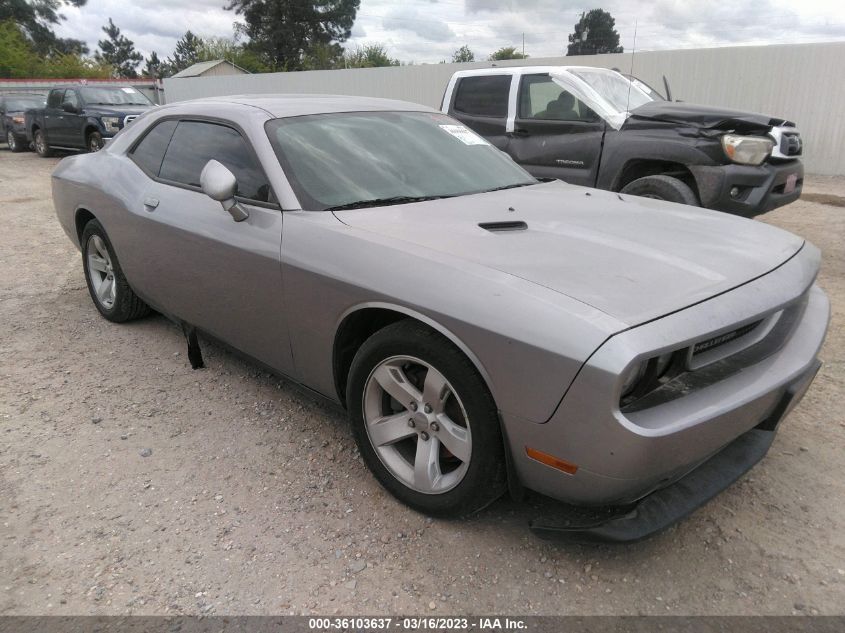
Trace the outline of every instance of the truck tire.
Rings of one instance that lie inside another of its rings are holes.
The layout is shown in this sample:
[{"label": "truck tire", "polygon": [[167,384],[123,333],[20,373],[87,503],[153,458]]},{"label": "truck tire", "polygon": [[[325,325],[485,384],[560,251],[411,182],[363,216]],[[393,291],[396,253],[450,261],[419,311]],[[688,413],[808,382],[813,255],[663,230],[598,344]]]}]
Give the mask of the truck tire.
[{"label": "truck tire", "polygon": [[104,145],[103,138],[99,131],[94,130],[89,133],[86,138],[86,145],[87,151],[91,153],[99,151]]},{"label": "truck tire", "polygon": [[8,146],[11,152],[16,153],[24,151],[26,148],[26,143],[19,138],[12,130],[8,130],[7,133],[6,138]]},{"label": "truck tire", "polygon": [[622,189],[620,193],[684,204],[694,206],[701,206],[695,193],[688,185],[676,178],[664,175],[654,175],[640,178],[629,183]]},{"label": "truck tire", "polygon": [[46,135],[41,129],[36,129],[33,136],[35,149],[39,156],[46,158],[52,156],[53,152],[48,143]]}]

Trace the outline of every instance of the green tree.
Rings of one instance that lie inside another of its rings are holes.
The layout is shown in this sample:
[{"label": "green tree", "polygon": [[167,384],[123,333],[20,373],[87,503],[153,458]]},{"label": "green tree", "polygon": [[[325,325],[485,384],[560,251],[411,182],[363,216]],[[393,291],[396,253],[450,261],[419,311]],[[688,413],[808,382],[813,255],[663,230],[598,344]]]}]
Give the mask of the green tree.
[{"label": "green tree", "polygon": [[21,29],[21,33],[29,40],[35,53],[42,55],[57,53],[62,54],[87,54],[88,48],[82,41],[68,38],[58,38],[51,28],[65,18],[60,12],[61,7],[65,5],[80,7],[84,5],[87,0],[3,0],[0,4],[0,22],[11,21]]},{"label": "green tree", "polygon": [[249,72],[255,73],[266,72],[271,69],[261,61],[258,55],[233,39],[221,37],[199,38],[196,54],[197,61],[227,60]]},{"label": "green tree", "polygon": [[48,55],[40,55],[18,25],[8,20],[0,23],[0,78],[104,78],[111,76],[112,68],[73,52],[65,53],[53,52]]},{"label": "green tree", "polygon": [[463,45],[463,46],[456,50],[453,55],[452,60],[453,63],[462,63],[471,62],[475,61],[475,57],[473,52],[471,50],[467,45]]},{"label": "green tree", "polygon": [[594,9],[582,14],[578,22],[574,26],[574,32],[568,36],[568,43],[567,56],[615,53],[623,53],[623,48],[619,43],[620,37],[615,28],[615,20],[610,13],[600,9]]},{"label": "green tree", "polygon": [[489,60],[492,61],[496,61],[516,59],[524,59],[528,57],[528,55],[522,53],[512,46],[507,47],[502,47],[490,55]]},{"label": "green tree", "polygon": [[122,35],[120,30],[109,17],[108,25],[101,28],[108,37],[98,42],[99,51],[95,53],[95,60],[99,63],[111,66],[116,77],[127,78],[135,78],[138,76],[136,68],[143,60],[143,56],[135,50],[133,41]]},{"label": "green tree", "polygon": [[239,30],[249,38],[246,48],[255,52],[264,63],[274,70],[302,70],[308,57],[316,51],[316,46],[343,42],[349,37],[361,0],[231,0],[225,8],[243,16],[244,23]]},{"label": "green tree", "polygon": [[188,30],[176,44],[174,51],[173,56],[166,61],[172,74],[178,73],[199,61],[199,51],[203,41]]},{"label": "green tree", "polygon": [[366,45],[362,47],[358,46],[354,50],[345,52],[343,56],[343,65],[347,68],[364,68],[375,67],[400,66],[400,61],[389,57],[386,47],[382,44],[375,43]]},{"label": "green tree", "polygon": [[158,79],[168,76],[168,69],[167,64],[158,57],[157,52],[153,51],[147,59],[146,59],[143,71],[143,76]]},{"label": "green tree", "polygon": [[335,43],[325,44],[319,43],[312,46],[304,55],[302,65],[302,70],[328,70],[344,67],[344,53],[343,49],[339,44]]}]

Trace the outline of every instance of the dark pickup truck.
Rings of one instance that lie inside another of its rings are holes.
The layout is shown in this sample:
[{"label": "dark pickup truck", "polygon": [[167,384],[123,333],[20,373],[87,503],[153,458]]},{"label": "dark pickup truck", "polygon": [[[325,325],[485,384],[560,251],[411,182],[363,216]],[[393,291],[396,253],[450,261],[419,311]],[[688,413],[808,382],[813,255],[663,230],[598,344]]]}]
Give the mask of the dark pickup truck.
[{"label": "dark pickup truck", "polygon": [[441,109],[504,151],[536,177],[561,179],[570,183],[704,207],[751,217],[799,199],[803,183],[802,146],[801,136],[792,122],[761,115],[670,101],[639,80],[602,68],[558,66],[538,67],[489,68],[455,72],[446,90]]},{"label": "dark pickup truck", "polygon": [[54,148],[96,151],[102,148],[106,139],[112,137],[121,129],[143,113],[155,105],[141,93],[133,87],[81,85],[71,85],[53,88],[48,95],[46,107],[28,110],[25,115],[26,134],[29,141],[33,143],[37,153],[43,157],[50,156]]}]

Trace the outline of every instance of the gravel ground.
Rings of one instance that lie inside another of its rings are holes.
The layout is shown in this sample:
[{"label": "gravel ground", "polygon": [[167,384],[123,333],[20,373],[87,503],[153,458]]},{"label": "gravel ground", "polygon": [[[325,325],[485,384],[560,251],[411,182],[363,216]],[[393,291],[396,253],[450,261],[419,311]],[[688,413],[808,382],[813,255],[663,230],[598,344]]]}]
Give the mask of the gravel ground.
[{"label": "gravel ground", "polygon": [[[833,302],[833,324],[821,356],[826,363],[805,399],[782,428],[769,455],[751,474],[687,520],[648,542],[627,546],[561,546],[535,540],[525,526],[542,508],[542,502],[500,501],[472,521],[431,521],[398,504],[378,486],[361,462],[341,414],[308,398],[290,385],[211,344],[203,346],[207,370],[190,371],[181,332],[160,316],[119,327],[99,317],[87,295],[79,256],[54,220],[48,175],[56,162],[29,153],[16,155],[0,150],[0,196],[4,225],[0,238],[0,507],[0,614],[512,613],[517,614],[842,614],[845,603],[845,414],[845,337],[845,210],[836,206],[802,201],[767,215],[764,220],[804,235],[823,249],[825,257],[820,281]],[[809,178],[806,191],[844,196],[845,178]]]}]

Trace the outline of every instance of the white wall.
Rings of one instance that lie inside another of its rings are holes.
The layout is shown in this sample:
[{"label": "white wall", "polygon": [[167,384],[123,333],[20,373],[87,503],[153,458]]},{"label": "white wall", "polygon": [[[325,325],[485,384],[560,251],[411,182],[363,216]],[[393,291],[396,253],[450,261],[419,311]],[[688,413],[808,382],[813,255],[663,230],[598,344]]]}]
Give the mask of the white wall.
[{"label": "white wall", "polygon": [[[690,102],[759,112],[795,121],[803,134],[806,170],[812,174],[845,175],[845,42],[642,52],[634,54],[633,73],[662,92],[664,73],[669,80],[674,98]],[[208,96],[257,93],[328,93],[395,98],[438,107],[449,78],[456,69],[491,66],[490,61],[468,64],[439,64],[396,67],[171,79],[164,80],[168,102]],[[499,66],[571,64],[620,68],[626,74],[632,67],[632,54],[527,59],[523,61],[496,62]]]}]

